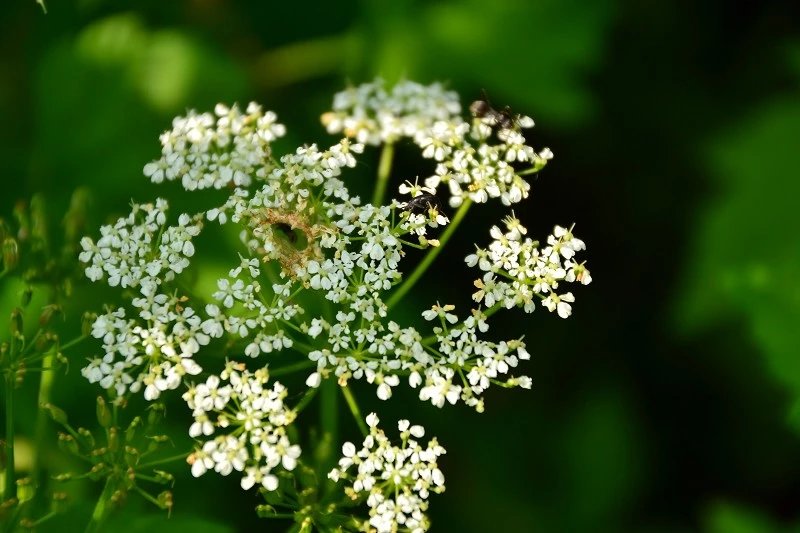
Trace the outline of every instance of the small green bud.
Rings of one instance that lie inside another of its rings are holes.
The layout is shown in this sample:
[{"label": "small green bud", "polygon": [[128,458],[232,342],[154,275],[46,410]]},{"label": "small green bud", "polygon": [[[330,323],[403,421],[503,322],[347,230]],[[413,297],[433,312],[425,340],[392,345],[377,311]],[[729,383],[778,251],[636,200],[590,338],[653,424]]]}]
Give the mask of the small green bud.
[{"label": "small green bud", "polygon": [[51,305],[44,306],[41,313],[39,318],[39,322],[40,326],[44,327],[48,325],[54,317],[63,316],[63,311],[60,305],[56,304],[49,304]]},{"label": "small green bud", "polygon": [[79,447],[76,441],[71,435],[60,433],[58,439],[58,444],[59,448],[66,452],[74,454],[79,456]]},{"label": "small green bud", "polygon": [[115,505],[118,505],[126,499],[127,493],[124,489],[120,488],[113,493],[110,499],[111,503]]},{"label": "small green bud", "polygon": [[17,337],[23,334],[24,325],[23,320],[23,311],[19,308],[14,308],[11,314],[10,330],[13,337]]},{"label": "small green bud", "polygon": [[133,418],[130,424],[126,430],[125,437],[125,442],[128,443],[132,442],[136,435],[137,431],[142,425],[142,421],[141,417],[137,416]]},{"label": "small green bud", "polygon": [[173,504],[173,497],[171,491],[163,491],[158,495],[157,499],[159,507],[166,510],[171,511]]},{"label": "small green bud", "polygon": [[119,449],[120,442],[119,441],[119,431],[117,427],[112,427],[108,429],[108,448],[112,453],[116,453]]},{"label": "small green bud", "polygon": [[97,398],[96,413],[97,419],[101,427],[105,428],[109,428],[111,424],[112,420],[112,416],[110,410],[109,410],[105,401],[102,397],[98,396]]},{"label": "small green bud", "polygon": [[108,470],[106,464],[101,462],[101,463],[96,464],[89,470],[88,477],[93,480],[96,481],[105,477],[106,470]]},{"label": "small green bud", "polygon": [[30,303],[32,299],[32,294],[33,290],[31,286],[27,286],[23,291],[21,297],[21,305],[23,308],[27,307]]},{"label": "small green bud", "polygon": [[6,237],[2,244],[2,257],[5,270],[13,270],[19,262],[19,249],[17,241],[12,237]]},{"label": "small green bud", "polygon": [[51,508],[52,512],[57,513],[63,512],[66,508],[68,497],[67,492],[57,491],[53,492],[51,502]]},{"label": "small green bud", "polygon": [[83,314],[81,324],[81,331],[82,335],[87,337],[91,335],[92,329],[93,324],[96,319],[96,313],[87,312]]},{"label": "small green bud", "polygon": [[147,421],[148,427],[152,427],[158,423],[164,416],[166,408],[163,403],[156,403],[149,406],[148,411],[148,417]]},{"label": "small green bud", "polygon": [[96,444],[95,439],[93,435],[88,429],[82,427],[77,430],[79,435],[86,443],[89,448],[94,448]]},{"label": "small green bud", "polygon": [[63,482],[64,482],[72,480],[74,476],[73,475],[72,473],[61,473],[63,474],[58,474],[51,477],[56,481]]},{"label": "small green bud", "polygon": [[125,446],[125,460],[127,465],[131,467],[138,465],[141,458],[141,454],[139,453],[138,449],[132,446]]},{"label": "small green bud", "polygon": [[169,437],[165,435],[156,435],[150,437],[150,441],[147,448],[147,453],[151,453],[161,448],[164,443],[169,442]]},{"label": "small green bud", "polygon": [[314,469],[308,467],[304,465],[299,465],[299,467],[294,471],[301,486],[306,487],[316,487],[318,483],[317,482],[317,477]]},{"label": "small green bud", "polygon": [[51,346],[55,343],[58,337],[54,333],[48,332],[41,335],[39,335],[36,341],[35,345],[36,349],[39,353],[43,353],[48,351]]},{"label": "small green bud", "polygon": [[17,489],[17,496],[20,503],[26,502],[30,500],[34,497],[35,493],[35,488],[32,481],[29,477],[24,477],[16,480]]},{"label": "small green bud", "polygon": [[61,409],[50,403],[45,403],[41,405],[42,409],[46,410],[52,419],[57,423],[61,425],[68,425],[68,419],[66,413]]},{"label": "small green bud", "polygon": [[175,478],[173,474],[162,470],[154,470],[156,482],[164,484],[173,483]]},{"label": "small green bud", "polygon": [[263,518],[270,518],[274,516],[277,512],[273,506],[265,504],[260,505],[256,506],[256,512],[258,517]]}]

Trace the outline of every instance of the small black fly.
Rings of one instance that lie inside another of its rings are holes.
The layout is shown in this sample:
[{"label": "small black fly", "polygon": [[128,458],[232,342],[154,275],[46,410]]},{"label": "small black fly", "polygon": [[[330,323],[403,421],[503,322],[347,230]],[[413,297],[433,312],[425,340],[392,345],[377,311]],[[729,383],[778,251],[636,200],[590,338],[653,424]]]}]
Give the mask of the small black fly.
[{"label": "small black fly", "polygon": [[492,106],[484,91],[483,99],[475,100],[470,106],[470,111],[474,117],[480,119],[498,132],[532,126],[532,120],[519,114],[513,113],[509,105],[499,111]]},{"label": "small black fly", "polygon": [[432,194],[423,192],[423,193],[411,199],[405,203],[403,209],[414,214],[426,214],[431,209],[435,209],[441,213],[441,205],[437,196]]}]

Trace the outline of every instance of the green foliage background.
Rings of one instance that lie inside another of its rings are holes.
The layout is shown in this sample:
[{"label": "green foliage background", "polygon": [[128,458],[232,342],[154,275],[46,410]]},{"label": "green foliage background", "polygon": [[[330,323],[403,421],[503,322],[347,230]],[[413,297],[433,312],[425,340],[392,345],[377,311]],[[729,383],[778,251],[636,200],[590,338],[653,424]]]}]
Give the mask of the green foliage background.
[{"label": "green foliage background", "polygon": [[[517,212],[535,235],[575,221],[577,234],[587,242],[594,283],[580,293],[573,317],[566,322],[544,313],[496,315],[497,334],[517,335],[522,327],[531,346],[534,391],[497,391],[489,396],[485,415],[461,407],[440,411],[404,393],[379,406],[388,421],[405,415],[429,428],[446,447],[447,492],[431,503],[437,531],[645,531],[774,532],[800,529],[800,189],[800,9],[796,2],[768,1],[739,6],[722,0],[659,2],[553,0],[297,2],[185,0],[171,2],[86,0],[49,1],[47,16],[33,0],[5,3],[0,15],[0,215],[8,216],[15,202],[43,192],[55,227],[73,189],[86,185],[93,195],[91,228],[125,212],[128,203],[170,194],[183,209],[198,201],[175,188],[151,186],[140,173],[143,164],[159,155],[158,134],[186,108],[210,109],[214,103],[258,101],[277,112],[290,131],[277,149],[313,142],[331,142],[317,120],[344,83],[405,76],[423,82],[445,80],[468,101],[485,89],[492,99],[536,118],[535,145],[551,147],[557,156],[534,184],[532,198]],[[247,531],[278,526],[255,518],[256,495],[240,492],[237,481],[209,475],[194,481],[178,463],[174,513],[170,519],[135,497],[114,520],[114,531]],[[476,210],[428,279],[405,304],[409,321],[434,298],[466,308],[472,286],[460,260],[476,242],[486,242],[488,226],[505,214],[499,205]],[[73,361],[69,375],[57,377],[54,399],[77,423],[92,424],[95,391],[79,376],[80,360]],[[101,487],[73,482],[71,509],[51,529],[81,528]],[[83,306],[97,309],[115,293],[82,285],[63,328],[75,330]],[[216,250],[198,270],[222,271],[228,239],[220,233],[205,245]],[[31,430],[35,388],[19,401],[19,432]],[[425,172],[408,151],[394,177],[398,181]],[[373,151],[352,185],[366,190],[378,163]],[[56,451],[55,440],[45,465],[55,473],[73,467]],[[0,294],[0,318],[15,304],[16,286]],[[377,405],[371,389],[362,389],[362,409]],[[342,430],[353,439],[358,433],[348,416],[342,416]],[[186,442],[186,429],[177,424],[172,435],[177,445]],[[175,401],[169,412],[179,420],[187,415]]]}]

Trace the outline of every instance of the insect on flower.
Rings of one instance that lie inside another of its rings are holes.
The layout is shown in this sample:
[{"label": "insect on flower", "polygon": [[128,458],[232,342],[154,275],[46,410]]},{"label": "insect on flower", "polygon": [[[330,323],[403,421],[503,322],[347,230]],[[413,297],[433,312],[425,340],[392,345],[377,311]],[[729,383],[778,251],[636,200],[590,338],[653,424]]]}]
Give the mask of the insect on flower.
[{"label": "insect on flower", "polygon": [[470,111],[474,117],[479,119],[491,127],[496,129],[499,136],[503,131],[516,130],[523,128],[529,128],[533,126],[533,120],[529,117],[514,113],[508,105],[499,111],[492,106],[484,91],[483,99],[475,100],[469,107]]},{"label": "insect on flower", "polygon": [[423,192],[405,203],[404,209],[414,214],[424,214],[433,209],[440,213],[442,209],[438,197],[433,194]]}]

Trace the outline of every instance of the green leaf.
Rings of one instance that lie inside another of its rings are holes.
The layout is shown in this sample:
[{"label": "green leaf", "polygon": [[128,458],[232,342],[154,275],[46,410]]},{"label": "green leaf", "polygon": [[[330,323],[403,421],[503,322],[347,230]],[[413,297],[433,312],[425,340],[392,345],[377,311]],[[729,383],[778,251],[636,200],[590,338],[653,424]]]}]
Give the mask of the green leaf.
[{"label": "green leaf", "polygon": [[744,319],[752,340],[766,358],[766,366],[777,381],[784,385],[795,401],[800,400],[800,250],[800,219],[797,215],[797,200],[800,196],[800,181],[796,178],[800,163],[800,100],[795,98],[775,102],[742,119],[733,132],[712,141],[707,150],[709,165],[719,180],[717,197],[707,205],[696,225],[676,314],[680,329],[689,333],[725,320]]},{"label": "green leaf", "polygon": [[760,512],[740,506],[727,503],[718,503],[711,506],[706,517],[706,526],[704,530],[708,533],[776,533],[787,530],[774,523],[771,519]]}]

